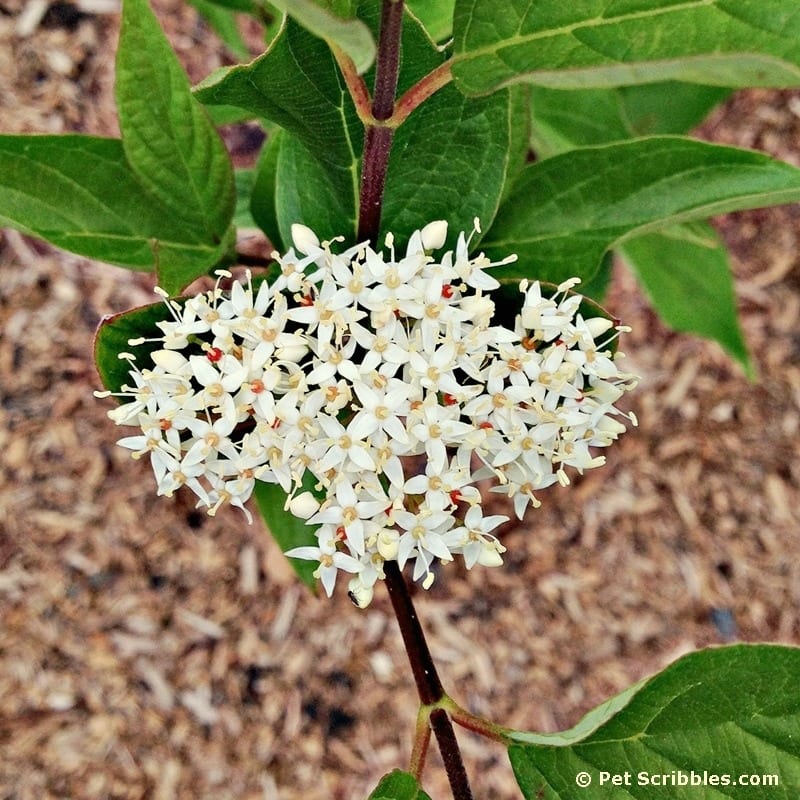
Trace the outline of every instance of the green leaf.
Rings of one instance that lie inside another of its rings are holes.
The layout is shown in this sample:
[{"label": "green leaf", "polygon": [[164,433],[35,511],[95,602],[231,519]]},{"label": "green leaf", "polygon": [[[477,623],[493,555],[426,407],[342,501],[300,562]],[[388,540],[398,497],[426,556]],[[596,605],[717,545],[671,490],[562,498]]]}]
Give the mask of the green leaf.
[{"label": "green leaf", "polygon": [[453,28],[453,19],[455,0],[407,0],[406,5],[427,32],[433,42],[443,42],[451,37]]},{"label": "green leaf", "polygon": [[152,365],[148,354],[163,347],[163,342],[154,341],[132,346],[128,342],[132,339],[147,338],[151,339],[161,333],[156,326],[158,322],[172,318],[170,311],[165,303],[159,302],[103,318],[96,332],[94,342],[94,358],[99,375],[105,388],[113,392],[120,392],[123,386],[131,383],[129,361],[118,358],[120,353],[133,353],[140,368]]},{"label": "green leaf", "polygon": [[284,131],[277,157],[276,172],[276,212],[281,240],[285,242],[291,242],[291,224],[300,221],[312,228],[322,241],[337,236],[345,236],[347,242],[355,241],[357,228],[359,175],[357,154],[352,152],[352,159],[348,167],[336,167],[322,164],[298,138]]},{"label": "green leaf", "polygon": [[496,275],[536,278],[556,283],[574,275],[586,281],[593,279],[605,251],[627,239],[679,223],[746,208],[755,208],[800,200],[800,170],[759,153],[714,145],[677,137],[655,137],[598,147],[580,149],[525,167],[481,246],[492,260],[499,260],[513,252],[519,255],[518,263],[496,269]]},{"label": "green leaf", "polygon": [[[202,16],[213,30],[227,46],[231,53],[241,60],[249,60],[250,54],[239,29],[234,11],[222,4],[213,0],[187,0]],[[244,10],[251,11],[252,7]]]},{"label": "green leaf", "polygon": [[[268,118],[283,128],[280,147],[274,157],[275,213],[281,240],[290,241],[290,224],[300,221],[313,228],[322,239],[343,235],[349,243],[356,240],[360,180],[359,165],[363,142],[363,128],[327,45],[290,20],[265,55],[248,65],[235,67],[210,77],[195,90],[202,101],[246,108],[255,116]],[[469,158],[483,159],[482,142],[475,139],[475,126],[479,126],[481,135],[509,138],[507,112],[502,111],[495,125],[501,133],[489,129],[476,110],[473,128],[465,127],[465,135],[451,143],[453,114],[465,115],[471,104],[451,89],[430,100],[407,125],[401,126],[394,146],[383,219],[392,221],[394,208],[405,212],[408,218],[397,223],[404,227],[428,223],[433,212],[425,202],[427,196],[439,210],[447,205],[435,197],[440,189],[427,182],[417,190],[405,182],[406,173],[414,173],[437,145],[422,138],[416,116],[430,108],[423,118],[424,131],[437,133],[440,143],[451,148],[449,152],[455,160],[464,149]],[[402,92],[442,62],[443,57],[416,21],[408,19],[403,31],[403,56],[398,88]],[[494,172],[502,169],[502,162],[493,166],[485,193],[471,196],[482,205],[465,215],[449,205],[449,215],[469,228],[474,214],[485,212],[491,219],[497,203],[491,183]],[[478,101],[474,108],[504,108],[503,101]],[[377,24],[376,8],[364,9],[370,25]],[[419,153],[405,145],[410,138],[419,143]],[[404,208],[416,191],[415,206]],[[497,148],[492,141],[490,151],[497,154]],[[451,169],[458,169],[454,159]]]},{"label": "green leaf", "polygon": [[[370,30],[361,20],[353,18],[343,19],[335,13],[338,9],[323,8],[331,2],[321,4],[312,0],[271,0],[272,4],[281,10],[289,14],[308,30],[320,38],[338,47],[352,59],[359,73],[365,72],[375,62],[376,46]],[[346,3],[347,10],[352,10],[353,3]]]},{"label": "green leaf", "polygon": [[684,134],[700,123],[715,105],[722,101],[730,94],[730,90],[724,88],[674,82],[661,83],[612,89],[558,90],[536,87],[530,87],[530,97],[532,128],[531,143],[539,158],[547,158],[570,149],[651,135]]},{"label": "green leaf", "polygon": [[[575,728],[558,734],[512,733],[509,755],[519,785],[526,800],[632,800],[775,800],[796,798],[800,792],[800,661],[800,649],[769,645],[738,645],[695,652],[676,661],[661,673],[633,687],[589,713]],[[742,775],[778,776],[774,785],[747,786],[738,777]]]},{"label": "green leaf", "polygon": [[[314,546],[318,544],[314,526],[307,525],[305,521],[296,517],[284,509],[287,497],[286,492],[277,484],[256,481],[253,496],[259,511],[266,524],[269,531],[281,549],[285,552],[295,547],[304,546]],[[289,562],[302,582],[310,588],[316,591],[317,581],[313,574],[319,565],[315,562],[301,559],[289,558]],[[303,488],[316,494],[313,490],[314,477],[308,472],[304,475]]]},{"label": "green leaf", "polygon": [[503,91],[488,98],[469,99],[449,85],[438,92],[414,112],[407,122],[398,129],[390,155],[382,218],[382,228],[402,238],[434,219],[448,220],[449,238],[453,244],[459,231],[471,232],[475,216],[488,228],[495,217],[509,166],[512,130],[509,94]]},{"label": "green leaf", "polygon": [[[510,93],[502,92],[488,98],[471,99],[465,97],[451,86],[445,86],[417,108],[396,131],[389,160],[383,207],[381,240],[386,232],[393,231],[399,244],[415,230],[436,219],[445,219],[449,225],[449,240],[453,245],[459,231],[471,231],[476,216],[487,229],[497,211],[508,173],[518,166],[519,148],[526,143],[518,134],[524,131],[525,120],[520,118],[520,104],[510,102]],[[403,32],[403,55],[400,88],[401,92],[440,65],[445,56],[432,42],[418,22],[412,17],[406,19]]]},{"label": "green leaf", "polygon": [[531,154],[530,146],[531,134],[531,123],[529,87],[525,86],[515,86],[509,88],[510,107],[510,135],[509,160],[504,187],[500,201],[505,200],[512,190],[517,177],[528,162]]},{"label": "green leaf", "polygon": [[[255,0],[202,0],[204,5],[212,5],[231,10],[251,14],[256,14],[262,3]],[[193,6],[196,0],[188,0]]]},{"label": "green leaf", "polygon": [[460,89],[468,94],[484,94],[511,83],[523,81],[553,88],[599,88],[671,80],[735,87],[758,86],[796,86],[800,81],[800,18],[795,0],[573,0],[457,0],[454,21],[455,44],[454,77]]},{"label": "green leaf", "polygon": [[151,271],[156,263],[170,264],[173,271],[179,274],[195,275],[218,261],[225,248],[201,230],[187,226],[172,213],[172,209],[144,188],[127,163],[120,140],[75,135],[49,136],[0,136],[0,223],[44,239],[61,248],[91,258],[138,270]]},{"label": "green leaf", "polygon": [[[116,94],[124,150],[129,164],[139,180],[168,210],[175,220],[212,243],[222,246],[230,236],[230,226],[235,204],[235,194],[232,166],[224,145],[203,108],[192,96],[188,81],[146,0],[124,0],[119,49],[117,55]],[[158,266],[159,282],[168,291],[182,287],[207,269],[210,264],[199,264],[192,272],[176,269],[163,257]]]},{"label": "green leaf", "polygon": [[235,173],[236,196],[237,200],[233,221],[237,228],[254,228],[258,227],[251,213],[251,199],[256,178],[256,173],[255,169],[237,169]]},{"label": "green leaf", "polygon": [[429,796],[422,790],[414,776],[409,773],[396,769],[382,778],[378,786],[369,796],[368,800],[430,800]]},{"label": "green leaf", "polygon": [[675,226],[663,231],[628,240],[621,248],[625,260],[634,271],[660,317],[674,330],[693,333],[716,341],[741,364],[748,376],[753,377],[752,367],[738,320],[727,251],[713,228],[704,222],[690,225]]},{"label": "green leaf", "polygon": [[287,20],[281,32],[264,55],[247,65],[236,66],[212,75],[196,89],[197,97],[205,103],[244,108],[254,116],[267,118],[283,127],[282,144],[276,155],[277,211],[281,234],[286,242],[291,224],[300,221],[313,228],[322,237],[340,235],[355,237],[359,183],[358,164],[363,143],[363,129],[329,49],[323,41],[313,36],[291,20]]},{"label": "green leaf", "polygon": [[252,189],[250,204],[250,210],[253,218],[275,248],[279,251],[284,251],[283,242],[279,232],[276,204],[277,174],[277,161],[283,135],[283,130],[277,129],[269,134],[262,148],[258,163],[255,169],[255,177]]}]

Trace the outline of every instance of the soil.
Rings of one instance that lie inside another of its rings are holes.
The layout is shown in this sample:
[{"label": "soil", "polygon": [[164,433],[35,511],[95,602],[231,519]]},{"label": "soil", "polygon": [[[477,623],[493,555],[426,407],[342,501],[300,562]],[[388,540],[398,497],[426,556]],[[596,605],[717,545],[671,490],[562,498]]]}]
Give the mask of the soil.
[{"label": "soil", "polygon": [[[231,510],[212,519],[195,510],[189,497],[156,498],[147,463],[133,461],[114,443],[121,433],[106,416],[109,403],[92,397],[99,384],[92,361],[92,335],[101,316],[153,300],[151,278],[60,252],[12,231],[0,235],[0,794],[3,798],[283,800],[364,799],[383,773],[408,763],[417,705],[413,683],[385,591],[364,612],[354,608],[342,590],[330,601],[302,589],[264,529]],[[623,265],[617,266],[607,306],[634,330],[623,342],[629,369],[643,378],[628,404],[640,420],[610,452],[607,467],[542,495],[543,507],[505,530],[506,568],[442,571],[430,592],[416,592],[415,601],[446,687],[461,704],[504,725],[544,732],[568,728],[593,706],[694,648],[736,640],[800,643],[800,360],[799,206],[728,215],[714,222],[730,249],[742,326],[759,378],[750,383],[717,345],[666,330]],[[69,132],[116,135],[112,62],[119,23],[116,0],[0,0],[0,127],[8,133]],[[758,90],[736,93],[697,133],[715,141],[756,148],[800,165],[800,92]],[[174,0],[152,3],[193,81],[231,60],[191,7]],[[465,732],[459,735],[477,798],[518,798],[503,749]],[[432,755],[423,782],[433,797],[449,797],[437,757]],[[227,133],[245,162],[258,138],[240,129]]]}]

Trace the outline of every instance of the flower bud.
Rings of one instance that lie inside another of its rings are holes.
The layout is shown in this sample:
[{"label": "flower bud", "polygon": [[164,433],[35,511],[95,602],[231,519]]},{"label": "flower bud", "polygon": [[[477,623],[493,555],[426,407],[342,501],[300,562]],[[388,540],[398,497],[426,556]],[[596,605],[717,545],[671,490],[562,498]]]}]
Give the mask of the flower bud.
[{"label": "flower bud", "polygon": [[151,357],[154,363],[169,373],[178,373],[186,364],[186,358],[180,353],[174,350],[160,350],[152,352]]},{"label": "flower bud", "polygon": [[354,605],[361,609],[365,608],[371,603],[374,593],[373,587],[364,585],[361,581],[359,577],[355,577],[349,581],[348,588],[348,594]]},{"label": "flower bud", "polygon": [[442,248],[446,240],[448,224],[443,220],[437,220],[427,224],[421,229],[420,233],[422,244],[425,250],[434,250]]},{"label": "flower bud", "polygon": [[389,529],[385,529],[378,535],[377,546],[379,554],[386,560],[394,560],[397,556],[399,548],[399,538],[397,532]]},{"label": "flower bud", "polygon": [[502,566],[503,560],[497,546],[495,543],[486,543],[479,556],[477,562],[479,564],[486,567],[493,567]]},{"label": "flower bud", "polygon": [[291,233],[292,239],[297,250],[304,254],[309,255],[311,251],[319,248],[320,244],[319,240],[314,232],[306,226],[299,223],[295,223],[291,225]]},{"label": "flower bud", "polygon": [[308,346],[301,344],[292,344],[290,345],[286,345],[276,348],[276,354],[279,359],[297,364],[308,353]]},{"label": "flower bud", "polygon": [[603,317],[597,317],[585,320],[586,325],[590,333],[595,341],[604,333],[613,327],[613,321]]},{"label": "flower bud", "polygon": [[319,502],[314,497],[310,492],[306,491],[292,498],[289,504],[289,510],[295,516],[302,519],[308,519],[316,513],[320,506]]}]

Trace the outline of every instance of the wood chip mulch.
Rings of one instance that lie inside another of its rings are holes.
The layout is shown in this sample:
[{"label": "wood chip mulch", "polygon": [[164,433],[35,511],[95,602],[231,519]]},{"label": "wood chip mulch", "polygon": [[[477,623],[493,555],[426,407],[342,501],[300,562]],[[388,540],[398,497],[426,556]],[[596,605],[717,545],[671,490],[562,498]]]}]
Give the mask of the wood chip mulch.
[{"label": "wood chip mulch", "polygon": [[[416,711],[415,691],[388,600],[381,590],[369,610],[358,612],[340,590],[332,600],[316,598],[296,584],[284,559],[261,526],[230,510],[213,519],[194,510],[189,497],[155,498],[148,464],[133,461],[113,443],[122,434],[106,417],[108,403],[91,396],[99,384],[92,362],[92,333],[102,315],[154,300],[149,277],[96,265],[7,231],[0,238],[0,795],[10,799],[362,800],[384,772],[407,763]],[[641,423],[610,450],[608,466],[542,495],[543,507],[506,530],[507,566],[496,570],[443,570],[431,591],[415,595],[445,685],[462,704],[505,725],[547,732],[571,726],[591,707],[695,647],[736,640],[800,643],[800,273],[798,267],[799,206],[725,216],[717,224],[732,250],[738,302],[759,380],[750,384],[716,345],[666,331],[622,266],[615,276],[608,307],[634,329],[621,347],[643,382],[628,402]],[[119,17],[107,0],[39,4],[0,0],[0,127],[7,132],[116,132],[111,73]],[[800,92],[739,92],[700,131],[716,141],[755,147],[800,164]],[[163,0],[153,3],[194,80],[225,61],[224,53],[186,4]],[[478,798],[518,798],[503,750],[465,733],[460,737]],[[424,782],[434,797],[450,796],[433,755]]]}]

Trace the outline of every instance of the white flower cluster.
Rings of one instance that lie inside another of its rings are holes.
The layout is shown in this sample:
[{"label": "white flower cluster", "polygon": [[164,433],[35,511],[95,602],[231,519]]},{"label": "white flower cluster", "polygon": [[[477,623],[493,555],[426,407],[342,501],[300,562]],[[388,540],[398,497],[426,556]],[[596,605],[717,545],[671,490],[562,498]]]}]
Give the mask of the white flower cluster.
[{"label": "white flower cluster", "polygon": [[[404,257],[396,258],[391,237],[387,237],[388,258],[363,243],[337,254],[304,226],[293,226],[294,248],[277,258],[282,274],[272,283],[235,282],[181,302],[164,297],[173,319],[161,322],[151,367],[138,367],[130,354],[132,384],[119,393],[127,401],[109,414],[118,424],[137,425],[142,433],[119,441],[137,457],[149,453],[160,494],[169,495],[187,485],[212,515],[225,502],[244,508],[257,480],[279,483],[288,495],[287,509],[316,528],[317,546],[295,548],[288,555],[320,562],[316,573],[330,596],[339,570],[353,574],[348,588],[357,605],[367,605],[387,559],[413,564],[413,577],[430,586],[434,561],[448,562],[460,554],[467,567],[500,565],[505,548],[492,532],[508,517],[483,514],[476,480],[494,478],[493,490],[509,495],[520,520],[528,504],[539,505],[535,492],[556,482],[568,484],[567,467],[582,471],[605,462],[590,449],[606,446],[625,430],[614,404],[636,381],[618,370],[610,345],[621,329],[602,315],[586,319],[580,314],[581,297],[568,291],[578,281],[567,281],[548,297],[538,283],[521,283],[522,298],[514,329],[494,324],[495,304],[489,293],[500,285],[484,270],[497,264],[468,254],[469,239],[461,234],[455,249],[435,258],[431,253],[444,247],[446,223],[434,222],[412,235]],[[309,472],[313,477],[321,504],[300,485]]]}]

